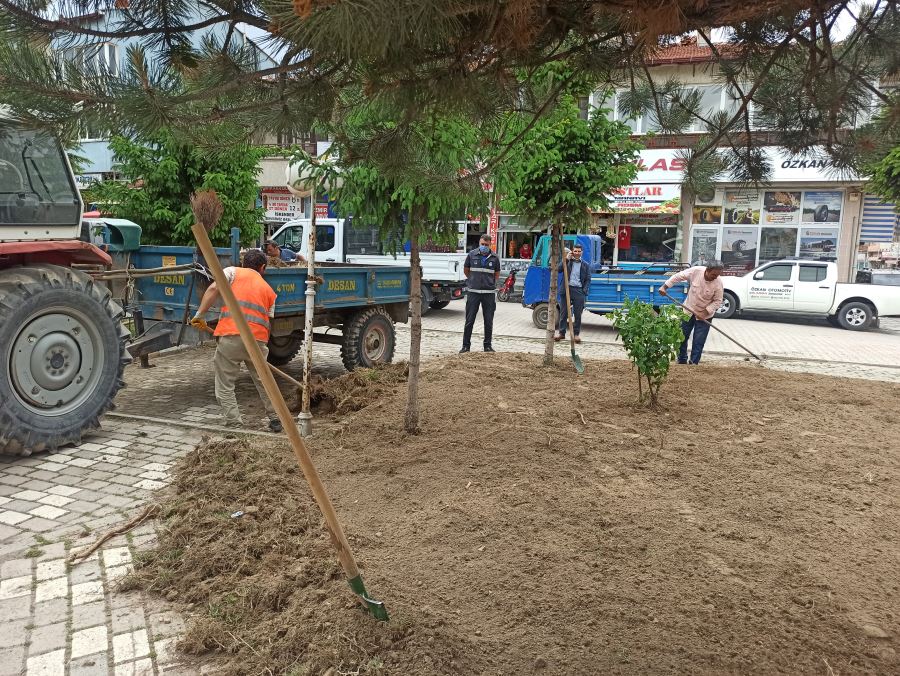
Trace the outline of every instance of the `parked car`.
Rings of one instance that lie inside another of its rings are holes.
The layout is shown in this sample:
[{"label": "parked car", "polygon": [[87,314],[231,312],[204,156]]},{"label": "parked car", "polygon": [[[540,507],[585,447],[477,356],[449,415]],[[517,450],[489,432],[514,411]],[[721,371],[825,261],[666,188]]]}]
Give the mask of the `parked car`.
[{"label": "parked car", "polygon": [[900,288],[881,285],[838,282],[838,272],[836,263],[810,260],[779,260],[762,265],[741,277],[722,277],[724,288],[724,301],[717,314],[720,318],[728,318],[739,312],[756,310],[824,316],[834,325],[849,330],[865,330],[876,325],[881,316],[900,316]]}]

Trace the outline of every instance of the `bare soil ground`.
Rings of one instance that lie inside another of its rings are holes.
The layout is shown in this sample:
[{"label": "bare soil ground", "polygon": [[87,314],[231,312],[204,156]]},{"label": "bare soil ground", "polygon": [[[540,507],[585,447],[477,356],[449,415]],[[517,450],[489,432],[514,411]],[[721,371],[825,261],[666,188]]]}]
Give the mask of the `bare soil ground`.
[{"label": "bare soil ground", "polygon": [[567,358],[548,370],[533,356],[472,354],[427,363],[421,384],[422,434],[402,435],[404,387],[383,388],[370,405],[341,419],[311,445],[374,597],[385,601],[393,621],[380,625],[360,611],[344,581],[311,498],[287,445],[237,440],[210,443],[190,455],[177,471],[159,547],[144,560],[134,581],[193,607],[194,620],[181,646],[190,652],[218,654],[217,674],[623,674],[678,673],[837,674],[898,672],[900,643],[900,386],[738,367],[677,367],[661,393],[665,409],[654,412],[635,406],[636,376],[624,362],[589,362],[584,376],[576,377]]}]

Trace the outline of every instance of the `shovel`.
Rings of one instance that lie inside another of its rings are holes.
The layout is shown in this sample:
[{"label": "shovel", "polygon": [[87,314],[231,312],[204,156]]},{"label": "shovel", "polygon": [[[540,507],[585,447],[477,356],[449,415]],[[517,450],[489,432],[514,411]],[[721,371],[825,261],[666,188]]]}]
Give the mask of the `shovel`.
[{"label": "shovel", "polygon": [[[729,340],[738,346],[754,358],[761,364],[763,360],[750,350],[710,321],[698,318],[699,320],[704,322],[724,336]],[[685,305],[676,299],[666,294],[667,297],[673,302],[689,313],[694,314],[684,306]]]},{"label": "shovel", "polygon": [[575,337],[572,318],[567,261],[563,259],[563,270],[566,304],[567,321],[569,330],[571,351],[571,358],[578,374],[584,374],[584,366],[580,358],[576,353],[575,348]]}]

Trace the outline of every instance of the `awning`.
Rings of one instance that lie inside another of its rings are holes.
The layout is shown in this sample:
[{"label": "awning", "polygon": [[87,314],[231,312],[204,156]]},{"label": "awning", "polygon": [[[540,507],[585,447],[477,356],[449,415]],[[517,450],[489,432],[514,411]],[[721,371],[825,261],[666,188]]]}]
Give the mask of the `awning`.
[{"label": "awning", "polygon": [[895,230],[898,224],[898,216],[893,203],[885,203],[879,197],[872,195],[866,195],[864,199],[861,227],[860,241],[867,242],[892,242]]}]

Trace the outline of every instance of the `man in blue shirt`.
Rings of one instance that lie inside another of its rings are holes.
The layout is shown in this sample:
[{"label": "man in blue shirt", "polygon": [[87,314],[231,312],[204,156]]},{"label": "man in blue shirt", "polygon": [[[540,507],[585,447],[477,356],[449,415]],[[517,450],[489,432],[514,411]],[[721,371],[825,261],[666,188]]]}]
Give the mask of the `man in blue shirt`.
[{"label": "man in blue shirt", "polygon": [[[568,269],[569,297],[571,301],[573,320],[574,342],[581,343],[580,337],[581,319],[591,282],[591,275],[589,267],[582,259],[583,248],[581,244],[576,242],[573,246],[572,251],[567,253],[566,265]],[[558,304],[559,310],[558,331],[553,340],[560,341],[564,339],[568,323],[568,317],[566,311],[566,298],[563,275],[560,271],[558,283]]]},{"label": "man in blue shirt", "polygon": [[492,345],[492,335],[493,319],[496,307],[496,287],[500,274],[500,260],[490,247],[492,237],[484,233],[480,238],[480,246],[468,253],[464,266],[464,273],[467,279],[468,287],[466,302],[466,314],[461,353],[470,352],[472,334],[479,307],[482,309],[484,324],[484,340],[483,344],[485,352],[494,352]]},{"label": "man in blue shirt", "polygon": [[267,256],[276,258],[289,263],[296,262],[305,263],[306,259],[300,253],[296,253],[287,248],[282,248],[273,240],[267,240],[265,246],[265,252]]}]

